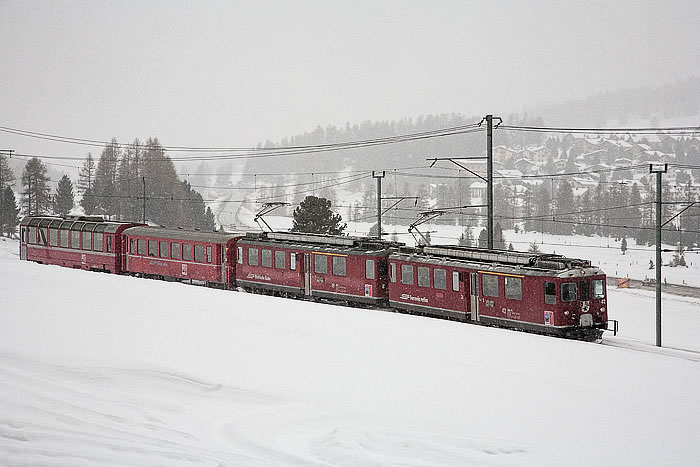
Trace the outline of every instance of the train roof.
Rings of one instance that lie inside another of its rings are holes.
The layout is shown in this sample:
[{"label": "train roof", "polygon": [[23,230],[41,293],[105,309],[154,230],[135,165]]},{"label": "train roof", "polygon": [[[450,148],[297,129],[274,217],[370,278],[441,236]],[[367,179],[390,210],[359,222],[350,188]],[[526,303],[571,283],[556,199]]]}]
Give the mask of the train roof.
[{"label": "train roof", "polygon": [[551,275],[561,277],[568,277],[575,274],[571,271],[576,271],[580,275],[588,276],[602,273],[599,268],[592,266],[590,261],[553,254],[534,253],[467,247],[450,245],[446,246],[433,246],[403,247],[392,253],[392,256],[433,264],[451,264],[457,266],[469,266],[501,272],[514,272],[515,270],[532,275]]},{"label": "train roof", "polygon": [[379,239],[375,237],[359,237],[291,232],[248,232],[244,240],[247,241],[265,243],[277,243],[287,245],[294,245],[301,248],[322,249],[336,249],[360,251],[384,251],[392,248],[396,248],[405,244]]},{"label": "train roof", "polygon": [[151,226],[140,226],[138,227],[132,227],[123,231],[127,235],[133,235],[149,237],[166,238],[172,240],[178,240],[202,242],[221,243],[225,243],[232,239],[238,238],[244,236],[244,233],[215,232],[195,230],[179,229],[175,229]]},{"label": "train roof", "polygon": [[26,216],[21,220],[20,225],[25,226],[48,228],[58,228],[66,230],[81,230],[112,233],[129,226],[139,225],[132,222],[118,222],[105,220],[102,216],[68,216],[64,217],[52,216]]}]

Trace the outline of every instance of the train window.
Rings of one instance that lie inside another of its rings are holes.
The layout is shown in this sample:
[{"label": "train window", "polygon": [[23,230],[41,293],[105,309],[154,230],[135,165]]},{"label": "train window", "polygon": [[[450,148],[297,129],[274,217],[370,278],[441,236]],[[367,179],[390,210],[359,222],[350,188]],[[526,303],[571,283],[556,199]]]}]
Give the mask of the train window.
[{"label": "train window", "polygon": [[159,256],[162,258],[168,258],[169,256],[169,246],[167,241],[160,241],[159,244]]},{"label": "train window", "polygon": [[453,271],[452,274],[452,290],[456,292],[459,292],[460,288],[460,276],[458,271]]},{"label": "train window", "polygon": [[207,262],[210,263],[212,262],[212,248],[211,246],[207,246],[206,248]]},{"label": "train window", "polygon": [[346,276],[346,257],[334,256],[332,260],[332,269],[333,275],[340,276]]},{"label": "train window", "polygon": [[327,274],[327,256],[319,254],[314,254],[314,269],[315,273],[320,274]]},{"label": "train window", "polygon": [[275,251],[275,268],[278,269],[285,269],[285,252],[283,251]]},{"label": "train window", "polygon": [[70,232],[69,230],[63,230],[63,228],[60,232],[59,238],[60,246],[67,249],[68,245]]},{"label": "train window", "polygon": [[423,287],[430,287],[430,269],[427,267],[420,267],[420,266],[416,269],[418,269],[418,281],[417,279],[418,286]]},{"label": "train window", "polygon": [[590,287],[590,283],[586,281],[582,281],[580,284],[579,295],[580,293],[580,299],[583,300],[589,300]]},{"label": "train window", "polygon": [[136,240],[133,238],[131,238],[130,241],[130,248],[129,250],[131,254],[136,254]]},{"label": "train window", "polygon": [[261,265],[264,267],[272,267],[272,250],[267,249],[263,249],[261,253]]},{"label": "train window", "polygon": [[296,253],[290,253],[290,270],[296,270]]},{"label": "train window", "polygon": [[484,274],[482,277],[482,287],[484,296],[499,297],[499,283],[497,275],[488,274]]},{"label": "train window", "polygon": [[95,251],[103,251],[103,240],[104,234],[102,233],[94,233],[93,236],[93,247]]},{"label": "train window", "polygon": [[243,248],[240,246],[238,246],[237,249],[237,263],[239,264],[243,264]]},{"label": "train window", "polygon": [[562,302],[571,302],[577,300],[577,284],[574,282],[566,282],[561,284],[561,298]]},{"label": "train window", "polygon": [[366,279],[370,279],[371,280],[375,279],[375,261],[371,259],[367,259],[369,260],[366,260]]},{"label": "train window", "polygon": [[257,266],[258,264],[258,249],[256,248],[249,248],[248,251],[248,264],[253,266]]},{"label": "train window", "polygon": [[49,242],[51,246],[58,246],[58,230],[56,229],[49,229]]},{"label": "train window", "polygon": [[181,255],[181,247],[180,243],[178,243],[172,242],[170,246],[171,254],[171,258],[174,259],[180,259]]},{"label": "train window", "polygon": [[413,285],[413,266],[411,265],[402,265],[401,268],[401,283],[407,285]]},{"label": "train window", "polygon": [[112,248],[112,242],[113,238],[111,235],[107,235],[106,240],[106,250],[111,253],[113,251]]},{"label": "train window", "polygon": [[91,232],[85,231],[83,231],[82,236],[82,249],[87,250],[93,249],[92,248],[92,238]]},{"label": "train window", "polygon": [[396,281],[396,263],[390,263],[390,281],[393,283],[397,282]]},{"label": "train window", "polygon": [[187,261],[191,261],[192,259],[192,246],[191,244],[183,243],[182,246],[182,259]]},{"label": "train window", "polygon": [[148,256],[157,256],[157,241],[155,240],[148,240]]},{"label": "train window", "polygon": [[522,279],[517,277],[512,277],[506,276],[504,278],[505,286],[504,284],[505,292],[505,297],[508,299],[518,300],[522,300]]},{"label": "train window", "polygon": [[71,248],[76,249],[80,248],[80,231],[78,230],[71,230]]},{"label": "train window", "polygon": [[138,249],[137,251],[139,255],[145,255],[146,253],[146,240],[144,239],[139,239],[137,241],[137,245]]},{"label": "train window", "polygon": [[442,269],[438,269],[436,268],[433,273],[434,288],[442,290],[446,290],[446,270]]},{"label": "train window", "polygon": [[545,304],[556,304],[556,287],[555,283],[549,282],[545,282],[544,286]]},{"label": "train window", "polygon": [[594,280],[593,283],[593,298],[596,299],[600,299],[605,297],[605,285],[604,280]]},{"label": "train window", "polygon": [[204,258],[204,247],[201,245],[195,245],[194,248],[194,260],[198,262],[203,262]]}]

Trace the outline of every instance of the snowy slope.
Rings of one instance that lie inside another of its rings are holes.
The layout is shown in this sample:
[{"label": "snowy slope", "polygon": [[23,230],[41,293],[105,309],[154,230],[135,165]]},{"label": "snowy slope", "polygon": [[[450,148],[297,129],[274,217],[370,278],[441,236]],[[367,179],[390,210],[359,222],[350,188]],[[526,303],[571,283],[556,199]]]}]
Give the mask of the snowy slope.
[{"label": "snowy slope", "polygon": [[17,242],[0,241],[0,362],[0,465],[141,465],[145,466],[388,465],[419,466],[458,465],[692,465],[700,458],[700,345],[695,337],[700,329],[700,306],[692,300],[665,297],[665,343],[690,350],[654,349],[653,296],[641,291],[610,291],[611,318],[621,319],[622,333],[616,338],[605,335],[605,345],[573,342],[515,332],[383,312],[353,309],[38,265],[17,260]]}]

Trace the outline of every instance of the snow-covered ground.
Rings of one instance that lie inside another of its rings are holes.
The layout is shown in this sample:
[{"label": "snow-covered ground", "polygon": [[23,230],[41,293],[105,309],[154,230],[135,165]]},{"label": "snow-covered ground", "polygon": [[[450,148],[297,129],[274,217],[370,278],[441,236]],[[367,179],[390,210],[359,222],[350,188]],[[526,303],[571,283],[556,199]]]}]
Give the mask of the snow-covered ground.
[{"label": "snow-covered ground", "polygon": [[603,346],[391,313],[347,308],[39,265],[17,260],[17,242],[0,240],[0,465],[135,466],[400,465],[404,466],[473,465],[694,465],[700,457],[700,342],[700,302],[664,295],[664,344],[671,348],[655,349],[653,293],[639,290],[609,290],[610,316],[622,322],[619,336],[605,335]]}]

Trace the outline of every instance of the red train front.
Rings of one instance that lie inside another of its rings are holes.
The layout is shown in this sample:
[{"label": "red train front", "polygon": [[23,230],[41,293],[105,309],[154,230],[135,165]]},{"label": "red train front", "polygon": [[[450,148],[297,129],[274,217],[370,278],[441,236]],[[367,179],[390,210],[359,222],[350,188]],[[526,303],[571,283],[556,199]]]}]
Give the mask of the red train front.
[{"label": "red train front", "polygon": [[547,334],[591,340],[599,338],[607,327],[606,280],[604,273],[587,261],[555,255],[532,254],[448,246],[428,246],[421,248],[402,248],[389,256],[390,286],[390,305],[398,309],[429,315],[434,315]]}]

